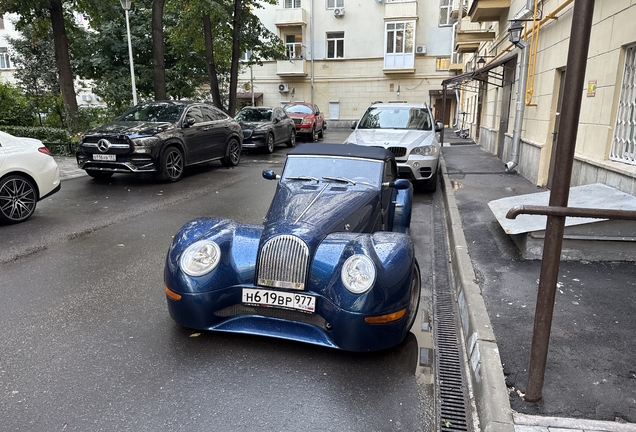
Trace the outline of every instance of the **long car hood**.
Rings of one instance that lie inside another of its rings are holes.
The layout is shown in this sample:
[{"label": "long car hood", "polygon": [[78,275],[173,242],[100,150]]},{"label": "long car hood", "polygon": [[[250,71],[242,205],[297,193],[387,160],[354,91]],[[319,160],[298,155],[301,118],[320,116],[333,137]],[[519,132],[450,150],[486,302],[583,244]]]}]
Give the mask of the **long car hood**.
[{"label": "long car hood", "polygon": [[113,121],[115,122],[108,123],[88,131],[85,135],[99,135],[103,134],[114,135],[153,135],[163,131],[170,127],[172,123],[164,122],[130,121]]},{"label": "long car hood", "polygon": [[351,134],[347,141],[360,145],[391,147],[397,146],[411,148],[428,143],[425,141],[431,141],[434,135],[433,131],[410,130],[390,129],[358,129]]},{"label": "long car hood", "polygon": [[316,245],[327,235],[334,232],[372,232],[378,217],[380,205],[378,201],[380,198],[378,189],[362,186],[353,186],[336,183],[321,183],[317,186],[289,184],[280,183],[266,219],[262,241],[280,234],[295,234],[304,239],[311,246]]}]

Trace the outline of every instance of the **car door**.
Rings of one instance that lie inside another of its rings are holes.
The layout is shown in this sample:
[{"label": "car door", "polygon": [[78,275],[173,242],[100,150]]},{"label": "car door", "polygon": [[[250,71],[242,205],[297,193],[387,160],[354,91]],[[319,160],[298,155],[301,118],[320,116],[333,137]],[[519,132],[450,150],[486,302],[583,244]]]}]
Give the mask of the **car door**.
[{"label": "car door", "polygon": [[279,143],[284,140],[288,133],[287,129],[288,127],[284,120],[287,116],[283,110],[279,108],[273,108],[271,118],[272,124],[272,128],[274,132],[275,143]]},{"label": "car door", "polygon": [[313,108],[314,109],[315,121],[316,129],[319,130],[323,130],[324,128],[323,123],[324,125],[324,116],[322,112],[320,110],[317,105],[314,105]]},{"label": "car door", "polygon": [[204,160],[208,143],[209,137],[210,122],[205,120],[200,106],[192,106],[187,109],[181,126],[183,132],[184,142],[186,149],[186,159],[187,163],[195,163]]},{"label": "car door", "polygon": [[210,136],[208,144],[206,159],[215,159],[225,156],[226,147],[231,135],[230,125],[232,119],[227,115],[216,108],[208,106],[202,106],[202,110],[205,117],[210,119],[209,127],[210,125]]}]

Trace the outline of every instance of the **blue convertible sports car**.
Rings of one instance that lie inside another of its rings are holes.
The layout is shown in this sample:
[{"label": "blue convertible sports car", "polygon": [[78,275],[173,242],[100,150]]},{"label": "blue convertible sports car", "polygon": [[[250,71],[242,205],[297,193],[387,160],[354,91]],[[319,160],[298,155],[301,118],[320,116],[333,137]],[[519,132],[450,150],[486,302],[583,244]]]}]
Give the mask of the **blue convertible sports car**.
[{"label": "blue convertible sports car", "polygon": [[165,270],[165,288],[170,315],[180,325],[195,329],[255,334],[299,341],[351,351],[375,351],[395,346],[403,340],[416,318],[420,296],[420,272],[408,233],[412,206],[412,187],[407,180],[398,180],[396,163],[392,154],[387,149],[339,144],[304,144],[289,152],[281,176],[269,170],[262,172],[265,178],[280,181],[263,225],[242,224],[228,219],[205,217],[188,222],[174,238],[167,255]]}]

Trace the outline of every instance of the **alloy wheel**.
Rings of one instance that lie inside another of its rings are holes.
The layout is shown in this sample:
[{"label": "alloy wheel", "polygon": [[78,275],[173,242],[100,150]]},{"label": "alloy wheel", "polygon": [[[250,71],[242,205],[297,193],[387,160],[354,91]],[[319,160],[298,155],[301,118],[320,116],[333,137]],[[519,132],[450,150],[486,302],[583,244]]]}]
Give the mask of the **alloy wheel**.
[{"label": "alloy wheel", "polygon": [[0,221],[7,223],[16,223],[24,221],[32,215],[36,207],[37,195],[33,184],[25,178],[20,176],[10,176],[0,182]]}]

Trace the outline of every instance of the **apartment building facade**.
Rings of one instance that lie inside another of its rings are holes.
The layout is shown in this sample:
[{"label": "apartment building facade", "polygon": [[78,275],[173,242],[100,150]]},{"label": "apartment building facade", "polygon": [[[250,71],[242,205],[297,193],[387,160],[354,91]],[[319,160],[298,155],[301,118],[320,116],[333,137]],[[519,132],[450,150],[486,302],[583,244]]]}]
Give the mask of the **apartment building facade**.
[{"label": "apartment building facade", "polygon": [[430,103],[436,118],[451,124],[456,117],[453,102],[442,112],[441,95],[441,81],[455,74],[449,68],[452,49],[453,19],[451,15],[451,0],[411,0],[407,1],[367,0],[363,3],[349,0],[281,0],[275,5],[268,5],[254,11],[266,27],[280,37],[286,45],[289,60],[265,61],[263,65],[244,68],[239,78],[239,99],[251,103],[252,91],[257,105],[278,105],[293,101],[315,102],[321,109],[331,125],[358,119],[367,107],[374,101],[413,101]]},{"label": "apartment building facade", "polygon": [[[444,82],[444,86],[460,93],[460,111],[466,112],[466,124],[476,141],[526,178],[539,186],[551,186],[553,171],[560,169],[554,165],[556,142],[559,131],[559,120],[572,22],[574,0],[455,0],[453,7],[458,17],[454,38],[454,51],[464,52],[464,58],[459,75]],[[602,183],[636,196],[636,28],[632,24],[636,19],[636,0],[596,0],[585,77],[586,87],[580,90],[582,100],[571,186]],[[521,27],[521,44],[511,43],[511,31]]]}]

